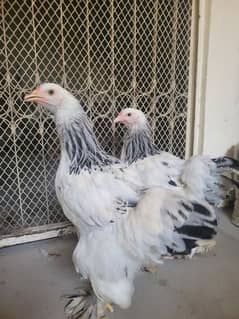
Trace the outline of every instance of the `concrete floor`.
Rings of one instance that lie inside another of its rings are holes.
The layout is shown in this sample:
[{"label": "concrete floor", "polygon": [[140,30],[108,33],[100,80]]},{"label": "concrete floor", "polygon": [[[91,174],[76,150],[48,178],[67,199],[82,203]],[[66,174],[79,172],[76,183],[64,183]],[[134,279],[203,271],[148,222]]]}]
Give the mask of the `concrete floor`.
[{"label": "concrete floor", "polygon": [[[177,261],[168,261],[164,263],[156,274],[141,274],[136,281],[136,291],[132,306],[129,310],[125,311],[117,309],[109,318],[120,319],[136,318],[141,319],[149,318],[170,319],[174,318],[181,319],[239,319],[239,229],[230,224],[229,218],[222,213],[219,236],[216,249],[207,256],[197,256],[193,260]],[[75,244],[75,240],[72,236],[66,238],[49,240],[7,248],[0,250],[0,319],[64,319],[63,308],[65,301],[60,297],[65,294],[77,292],[79,277],[75,274],[71,259],[71,254]]]}]

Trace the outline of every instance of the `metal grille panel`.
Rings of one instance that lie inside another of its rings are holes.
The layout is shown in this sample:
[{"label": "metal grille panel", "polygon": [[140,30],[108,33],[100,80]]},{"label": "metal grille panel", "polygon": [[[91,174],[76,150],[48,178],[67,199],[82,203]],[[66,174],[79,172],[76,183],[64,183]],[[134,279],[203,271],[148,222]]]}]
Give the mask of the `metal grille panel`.
[{"label": "metal grille panel", "polygon": [[54,189],[54,179],[59,157],[59,145],[53,121],[50,115],[32,105],[25,105],[22,98],[24,94],[32,89],[39,83],[47,81],[60,83],[80,98],[88,114],[93,120],[96,134],[106,151],[119,154],[124,129],[119,126],[115,132],[112,131],[112,120],[120,110],[126,107],[138,107],[146,113],[152,125],[155,143],[162,148],[184,158],[186,144],[186,119],[188,99],[188,89],[192,0],[106,0],[102,1],[84,0],[1,0],[0,41],[0,136],[1,140],[0,155],[0,236],[18,234],[29,228],[63,222],[65,219],[57,202]]}]

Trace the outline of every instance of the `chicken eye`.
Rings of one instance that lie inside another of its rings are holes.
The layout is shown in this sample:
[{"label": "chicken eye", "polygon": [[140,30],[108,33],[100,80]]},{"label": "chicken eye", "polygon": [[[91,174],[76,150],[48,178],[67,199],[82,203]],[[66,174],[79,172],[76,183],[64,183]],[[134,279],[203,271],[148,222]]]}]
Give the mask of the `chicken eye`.
[{"label": "chicken eye", "polygon": [[54,93],[54,91],[55,90],[52,89],[48,90],[48,94],[51,95],[55,94]]},{"label": "chicken eye", "polygon": [[127,113],[127,116],[131,116],[132,114],[131,113]]}]

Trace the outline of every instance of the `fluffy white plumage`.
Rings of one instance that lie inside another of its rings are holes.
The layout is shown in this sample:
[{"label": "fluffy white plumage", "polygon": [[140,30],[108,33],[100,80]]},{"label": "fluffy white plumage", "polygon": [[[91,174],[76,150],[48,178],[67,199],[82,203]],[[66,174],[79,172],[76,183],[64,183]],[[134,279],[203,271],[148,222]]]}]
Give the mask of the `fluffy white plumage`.
[{"label": "fluffy white plumage", "polygon": [[[91,124],[79,103],[71,94],[59,86],[47,83],[42,85],[26,97],[26,101],[35,101],[44,105],[54,114],[61,143],[61,158],[56,177],[56,190],[58,198],[64,212],[80,232],[80,239],[73,253],[73,260],[76,270],[91,282],[92,287],[99,303],[114,303],[123,308],[129,307],[134,290],[133,282],[137,271],[145,264],[149,262],[157,263],[161,261],[162,256],[174,253],[194,253],[200,244],[215,237],[217,223],[214,211],[206,202],[196,199],[194,195],[186,193],[183,187],[176,187],[170,184],[171,178],[163,163],[158,164],[157,155],[138,161],[129,166],[107,155],[99,146],[91,128]],[[79,318],[85,313],[89,319],[96,313],[88,302],[82,300],[88,295],[84,292],[81,297],[73,297],[67,307],[69,318]],[[170,170],[175,171],[173,165]]]},{"label": "fluffy white plumage", "polygon": [[228,181],[222,180],[222,172],[229,169],[238,168],[238,162],[228,157],[220,157],[212,160],[210,157],[200,155],[194,156],[187,160],[183,160],[167,152],[160,151],[152,142],[150,126],[143,112],[133,108],[126,108],[120,112],[114,121],[115,123],[120,122],[127,126],[127,131],[124,137],[121,153],[121,160],[130,164],[147,157],[156,156],[155,163],[161,171],[162,164],[165,165],[164,169],[177,185],[183,184],[185,188],[189,193],[194,194],[197,198],[206,199],[208,202],[217,206],[225,199],[228,189],[232,184]]}]

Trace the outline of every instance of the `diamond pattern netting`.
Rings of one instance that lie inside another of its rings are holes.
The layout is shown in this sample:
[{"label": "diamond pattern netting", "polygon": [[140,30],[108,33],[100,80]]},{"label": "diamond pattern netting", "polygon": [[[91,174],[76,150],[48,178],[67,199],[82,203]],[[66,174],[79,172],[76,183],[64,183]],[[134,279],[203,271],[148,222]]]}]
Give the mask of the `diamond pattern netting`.
[{"label": "diamond pattern netting", "polygon": [[93,121],[96,134],[106,151],[119,155],[124,130],[123,126],[112,130],[112,120],[119,111],[126,107],[138,107],[147,114],[153,129],[154,142],[162,148],[184,158],[186,144],[186,119],[188,100],[188,86],[191,30],[192,0],[106,0],[102,1],[88,0],[83,1],[73,0],[1,0],[0,27],[0,174],[0,236],[20,233],[30,227],[64,222],[65,219],[55,196],[54,179],[59,159],[59,145],[53,119],[41,109],[23,102],[23,95],[31,90],[38,84],[45,81],[53,81],[63,85],[81,99],[84,108]]}]

